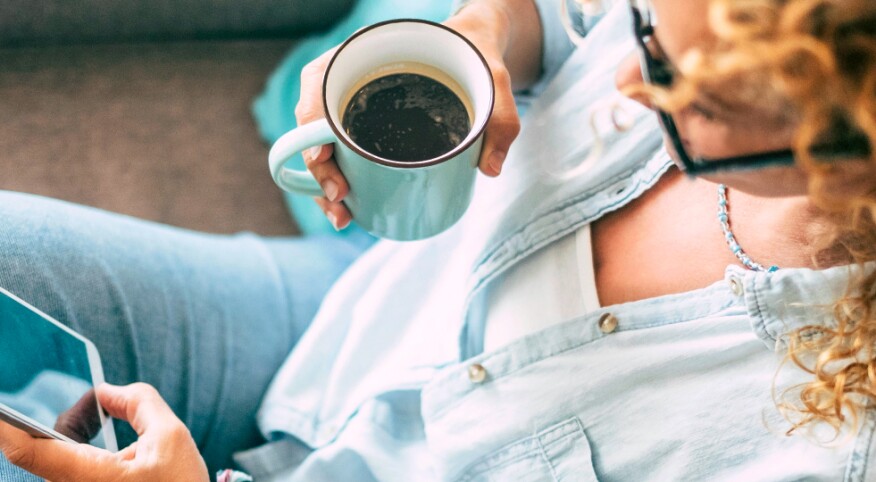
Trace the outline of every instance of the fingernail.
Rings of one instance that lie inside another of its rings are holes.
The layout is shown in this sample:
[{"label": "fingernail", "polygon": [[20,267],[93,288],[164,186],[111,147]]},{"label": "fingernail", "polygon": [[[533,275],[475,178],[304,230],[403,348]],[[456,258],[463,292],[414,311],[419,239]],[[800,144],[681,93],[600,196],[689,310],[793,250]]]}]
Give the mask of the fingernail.
[{"label": "fingernail", "polygon": [[337,198],[339,190],[338,184],[330,179],[324,182],[324,191],[328,200],[332,202],[335,202]]},{"label": "fingernail", "polygon": [[347,228],[350,225],[351,221],[352,220],[348,220],[341,226],[339,226],[338,230],[342,230]]},{"label": "fingernail", "polygon": [[309,151],[310,158],[313,160],[317,159],[322,150],[322,145],[318,145],[320,146],[315,146],[310,148]]},{"label": "fingernail", "polygon": [[503,152],[499,151],[495,151],[491,154],[488,162],[490,167],[497,175],[501,173],[502,168],[504,160],[507,155]]},{"label": "fingernail", "polygon": [[330,212],[326,214],[326,215],[333,227],[336,231],[339,231],[340,229],[337,224],[338,222],[337,218],[334,214]]}]

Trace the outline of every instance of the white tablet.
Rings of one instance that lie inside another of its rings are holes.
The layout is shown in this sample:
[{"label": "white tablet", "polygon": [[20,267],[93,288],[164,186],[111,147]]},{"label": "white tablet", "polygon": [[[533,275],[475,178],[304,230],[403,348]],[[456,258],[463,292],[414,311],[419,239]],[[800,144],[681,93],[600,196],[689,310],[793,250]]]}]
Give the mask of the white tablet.
[{"label": "white tablet", "polygon": [[103,374],[98,351],[92,342],[48,316],[4,289],[0,287],[0,419],[9,423],[37,437],[54,438],[71,442],[86,443],[112,451],[118,450],[112,421],[98,404],[93,388],[103,382]]}]

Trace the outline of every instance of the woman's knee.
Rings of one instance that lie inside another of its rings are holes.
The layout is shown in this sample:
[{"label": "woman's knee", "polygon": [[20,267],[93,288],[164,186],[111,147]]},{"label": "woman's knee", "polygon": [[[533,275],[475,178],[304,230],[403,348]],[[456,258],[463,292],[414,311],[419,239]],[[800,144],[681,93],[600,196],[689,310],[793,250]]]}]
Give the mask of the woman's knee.
[{"label": "woman's knee", "polygon": [[70,290],[71,286],[85,287],[93,284],[95,267],[98,254],[94,244],[81,239],[88,236],[89,222],[85,214],[88,210],[64,202],[33,195],[0,191],[0,281],[0,285],[63,322],[69,313],[68,304],[77,301],[81,296]]}]

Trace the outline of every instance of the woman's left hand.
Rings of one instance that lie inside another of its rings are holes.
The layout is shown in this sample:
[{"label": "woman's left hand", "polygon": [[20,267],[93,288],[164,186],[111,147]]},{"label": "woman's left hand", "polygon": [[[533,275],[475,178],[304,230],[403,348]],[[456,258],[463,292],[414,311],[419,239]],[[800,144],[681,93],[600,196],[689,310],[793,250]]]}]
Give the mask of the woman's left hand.
[{"label": "woman's left hand", "polygon": [[98,387],[96,393],[101,404],[111,416],[130,422],[139,435],[138,441],[115,454],[86,444],[77,444],[51,439],[35,438],[24,432],[0,421],[0,449],[10,462],[36,475],[55,482],[88,480],[96,482],[125,481],[178,481],[193,482],[210,480],[206,466],[187,428],[175,415],[153,387],[140,383],[122,387],[105,384]]}]

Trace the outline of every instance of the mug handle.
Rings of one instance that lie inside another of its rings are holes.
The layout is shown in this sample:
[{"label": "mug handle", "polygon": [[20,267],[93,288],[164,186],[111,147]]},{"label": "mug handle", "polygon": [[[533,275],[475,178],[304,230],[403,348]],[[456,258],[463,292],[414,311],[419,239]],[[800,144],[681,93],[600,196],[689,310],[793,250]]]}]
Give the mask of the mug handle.
[{"label": "mug handle", "polygon": [[295,128],[282,136],[273,144],[269,154],[269,166],[274,182],[282,189],[290,192],[312,196],[320,197],[324,196],[324,192],[311,173],[306,170],[297,170],[286,167],[285,164],[293,155],[313,146],[322,145],[336,141],[336,137],[325,118]]}]

